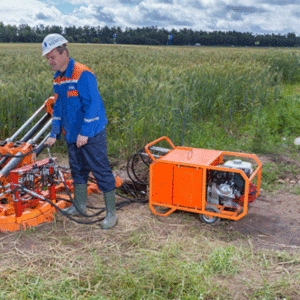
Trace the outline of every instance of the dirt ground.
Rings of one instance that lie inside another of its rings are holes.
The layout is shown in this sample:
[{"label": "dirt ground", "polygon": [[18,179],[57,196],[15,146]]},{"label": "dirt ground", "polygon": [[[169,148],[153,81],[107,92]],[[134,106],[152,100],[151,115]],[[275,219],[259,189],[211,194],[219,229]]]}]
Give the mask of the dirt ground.
[{"label": "dirt ground", "polygon": [[[300,232],[299,228],[300,222],[300,195],[289,193],[290,187],[293,188],[298,187],[300,183],[298,175],[287,173],[280,179],[277,180],[282,183],[283,189],[270,193],[262,190],[260,196],[258,196],[254,203],[250,203],[248,214],[243,218],[228,225],[230,229],[234,230],[251,237],[257,247],[262,248],[270,248],[278,250],[286,250],[296,248],[300,248]],[[295,164],[299,165],[299,162],[291,159],[283,155],[278,155],[276,156],[260,156],[259,158],[263,164],[267,162],[290,164]]]},{"label": "dirt ground", "polygon": [[237,221],[231,222],[226,226],[229,230],[237,231],[242,234],[251,237],[255,246],[259,248],[265,248],[277,250],[286,250],[296,248],[300,248],[300,232],[299,228],[300,206],[300,196],[287,193],[277,193],[279,192],[269,195],[264,193],[257,198],[254,203],[250,204],[248,214],[243,218]]},{"label": "dirt ground", "polygon": [[[298,175],[287,173],[277,180],[282,184],[282,189],[271,193],[261,190],[261,195],[258,196],[254,202],[249,204],[248,212],[246,216],[238,221],[228,222],[224,227],[229,230],[236,231],[250,238],[254,246],[259,249],[290,250],[300,247],[300,233],[299,229],[300,221],[300,195],[289,193],[290,187],[293,188],[300,185],[300,183]],[[299,165],[299,162],[284,155],[263,155],[265,156],[258,156],[263,165],[268,162]]]},{"label": "dirt ground", "polygon": [[[264,191],[261,194],[255,201],[249,205],[248,214],[243,218],[237,221],[222,220],[219,224],[214,226],[214,230],[237,233],[248,238],[251,243],[251,247],[258,249],[289,250],[300,249],[300,232],[299,228],[300,212],[300,196],[286,192],[288,183],[285,186],[285,191],[278,191],[271,193]],[[151,220],[153,216],[147,204],[137,204],[126,205],[118,211],[119,220],[118,223],[119,231],[125,231],[131,228],[138,227],[144,219]],[[20,246],[19,249],[26,249],[26,245],[39,244],[38,240],[31,240],[28,243],[28,235],[16,235],[9,233],[0,233],[0,248],[5,254],[6,248],[10,248],[10,242],[15,242],[16,238]],[[164,228],[161,235],[165,235],[169,228],[176,225],[176,214],[181,218],[182,225],[182,216],[184,213],[186,218],[199,218],[193,214],[180,212],[182,213],[174,213],[168,217],[158,217]],[[261,156],[260,160],[264,163],[268,161],[273,161],[291,163],[300,163],[292,161],[283,156],[274,158],[274,157]],[[89,195],[89,204],[99,206],[103,206],[103,199],[102,195]],[[124,178],[127,178],[125,167],[125,163],[121,168],[114,172]],[[37,227],[37,230],[47,231],[50,226],[48,222]],[[63,166],[67,164],[65,159],[59,159],[58,164]],[[294,179],[291,184],[295,186],[300,184]],[[199,228],[211,225],[201,224],[199,219]],[[60,215],[59,219],[65,218]],[[122,201],[119,197],[117,201]],[[91,229],[87,227],[87,232]],[[83,230],[81,225],[80,230]]]}]

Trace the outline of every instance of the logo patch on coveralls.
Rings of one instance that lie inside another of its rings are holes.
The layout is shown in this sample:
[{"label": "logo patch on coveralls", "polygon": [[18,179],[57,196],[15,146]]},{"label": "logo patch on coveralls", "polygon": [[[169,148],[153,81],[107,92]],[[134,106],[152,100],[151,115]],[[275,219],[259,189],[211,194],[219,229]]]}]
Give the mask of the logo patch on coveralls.
[{"label": "logo patch on coveralls", "polygon": [[71,85],[67,88],[70,90],[75,90],[75,86]]},{"label": "logo patch on coveralls", "polygon": [[79,94],[77,90],[72,90],[74,91],[67,91],[67,98],[72,97],[80,96],[79,95]]}]

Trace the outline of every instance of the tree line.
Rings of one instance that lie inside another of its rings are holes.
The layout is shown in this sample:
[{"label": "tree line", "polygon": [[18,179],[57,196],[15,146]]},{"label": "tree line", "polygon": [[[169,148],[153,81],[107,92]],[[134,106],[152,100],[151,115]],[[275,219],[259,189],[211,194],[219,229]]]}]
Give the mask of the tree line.
[{"label": "tree line", "polygon": [[5,25],[0,21],[0,42],[5,43],[41,43],[46,35],[53,33],[58,33],[64,35],[67,40],[72,43],[112,43],[123,44],[146,45],[178,45],[183,46],[187,45],[218,46],[240,46],[281,47],[289,47],[300,46],[300,38],[293,33],[289,33],[285,35],[279,34],[264,34],[256,35],[249,32],[245,33],[234,31],[214,31],[210,32],[202,31],[195,31],[191,29],[170,30],[155,27],[131,28],[122,29],[119,27],[94,27],[88,26],[78,27],[72,26],[64,28],[60,26],[46,26],[42,25],[31,27],[26,24],[18,25]]}]

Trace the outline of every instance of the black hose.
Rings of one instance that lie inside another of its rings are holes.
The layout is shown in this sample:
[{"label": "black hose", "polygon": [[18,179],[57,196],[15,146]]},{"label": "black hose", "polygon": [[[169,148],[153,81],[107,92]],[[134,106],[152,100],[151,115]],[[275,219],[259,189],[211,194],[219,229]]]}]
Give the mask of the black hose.
[{"label": "black hose", "polygon": [[[52,205],[54,207],[65,216],[71,220],[77,223],[82,224],[94,224],[103,220],[104,220],[105,217],[102,217],[98,219],[90,221],[82,221],[73,217],[62,209],[61,209],[55,204],[53,202],[46,198],[45,201]],[[124,196],[117,193],[116,192],[117,195],[126,199],[128,200],[124,201],[121,202],[117,203],[116,204],[116,210],[118,210],[122,208],[123,206],[128,205],[134,202],[136,202],[145,203],[149,201],[146,199],[134,199],[128,198]],[[79,211],[77,212],[81,213],[79,214],[85,217],[91,217],[91,215],[87,215],[82,213]],[[105,208],[98,208],[101,209],[101,212],[97,213],[98,215],[106,210]],[[69,202],[71,201],[61,198],[56,198],[59,199]],[[73,204],[75,204],[74,201]],[[75,207],[77,206],[75,205],[74,205]]]},{"label": "black hose", "polygon": [[[141,153],[145,150],[143,149],[142,149],[130,157],[127,162],[127,173],[132,182],[136,185],[142,185],[147,186],[149,183],[145,181],[142,181],[137,175],[135,169],[135,158],[139,156],[143,162],[148,168],[149,166],[149,165],[144,159],[143,155]],[[134,177],[134,178],[131,176],[130,171],[131,171]]]},{"label": "black hose", "polygon": [[88,217],[88,218],[97,216],[101,214],[101,213],[105,211],[105,209],[101,208],[99,208],[100,210],[94,214],[90,215],[83,213],[80,208],[79,209],[76,203],[75,203],[69,190],[65,181],[64,179],[63,182],[63,183],[65,187],[65,189],[72,203],[76,209],[79,214],[84,217]]},{"label": "black hose", "polygon": [[[149,167],[149,165],[144,159],[141,153],[144,149],[143,149],[138,152],[129,158],[127,164],[127,173],[132,182],[134,186],[139,185],[147,186],[148,183],[141,181],[137,175],[135,171],[135,159],[139,156],[147,167]],[[65,199],[60,197],[56,197],[56,199],[65,201],[73,204],[80,215],[80,216],[89,218],[98,216],[106,210],[106,208],[99,207],[95,207],[87,206],[87,208],[95,209],[100,210],[93,215],[88,215],[80,211],[73,199],[65,180],[62,180],[66,191],[68,195],[69,199]],[[81,224],[94,224],[103,220],[106,217],[97,218],[96,220],[86,221],[80,220],[73,217],[69,214],[59,207],[49,199],[45,198],[44,202],[45,201],[54,207],[54,208],[72,221]],[[149,199],[141,198],[130,198],[118,193],[115,194],[126,200],[116,203],[116,210],[120,209],[124,206],[133,203],[147,203]],[[131,188],[125,182],[120,188],[116,188],[121,191],[135,196],[139,195],[145,195],[145,193]],[[34,189],[38,187],[44,187],[44,178],[35,182],[34,183]],[[8,155],[2,155],[5,157],[22,157],[27,155],[33,152],[35,150],[31,150],[31,151],[25,154],[16,156]],[[89,176],[88,180],[94,183],[97,183],[95,178]],[[134,180],[131,175],[129,170],[131,165],[131,171],[135,178]],[[63,169],[66,171],[67,167]]]},{"label": "black hose", "polygon": [[82,221],[75,218],[71,217],[71,215],[66,212],[51,201],[46,198],[45,201],[52,205],[54,207],[61,213],[68,218],[73,221],[80,224],[94,224],[103,220],[104,220],[105,217],[100,218],[95,220],[89,221]]},{"label": "black hose", "polygon": [[[70,199],[67,202],[71,202],[75,207],[77,211],[82,217],[86,217],[90,218],[91,217],[95,217],[106,211],[106,208],[100,208],[87,206],[87,208],[95,209],[99,209],[99,211],[94,214],[90,215],[83,213],[74,201],[68,188],[65,182],[66,181],[63,181],[66,191]],[[116,204],[116,210],[118,210],[123,207],[123,206],[128,205],[134,202],[137,202],[144,203],[148,202],[148,199],[134,199],[126,197],[120,194],[116,193],[119,197],[125,198],[128,201],[124,201],[117,203]],[[95,183],[96,181],[95,179],[89,176],[88,178],[89,180],[90,181]],[[69,215],[68,213],[64,212],[64,215]],[[64,200],[66,201],[66,199],[59,198],[62,200]],[[90,223],[85,223],[88,224]]]},{"label": "black hose", "polygon": [[9,158],[23,158],[28,155],[34,152],[35,152],[35,148],[30,151],[26,153],[19,155],[14,155],[8,154],[0,155],[0,158],[4,158],[2,157]]}]

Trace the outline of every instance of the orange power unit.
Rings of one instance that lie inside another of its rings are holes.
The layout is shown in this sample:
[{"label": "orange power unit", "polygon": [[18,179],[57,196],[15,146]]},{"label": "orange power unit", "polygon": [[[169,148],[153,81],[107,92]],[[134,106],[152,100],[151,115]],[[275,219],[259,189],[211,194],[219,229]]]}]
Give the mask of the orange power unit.
[{"label": "orange power unit", "polygon": [[[200,214],[200,219],[204,222],[210,224],[215,224],[219,222],[221,218],[234,220],[238,220],[247,214],[248,207],[248,203],[254,201],[259,194],[260,188],[261,172],[262,164],[254,154],[250,154],[213,150],[183,147],[175,147],[173,143],[166,137],[162,137],[150,143],[145,147],[145,151],[152,161],[150,165],[149,204],[151,211],[156,215],[166,216],[177,210],[182,210]],[[156,147],[152,145],[164,140],[168,141],[171,149]],[[163,212],[158,212],[157,207],[168,208]],[[253,171],[253,165],[256,167]]]}]

